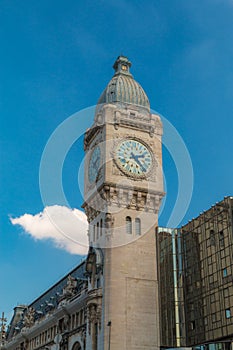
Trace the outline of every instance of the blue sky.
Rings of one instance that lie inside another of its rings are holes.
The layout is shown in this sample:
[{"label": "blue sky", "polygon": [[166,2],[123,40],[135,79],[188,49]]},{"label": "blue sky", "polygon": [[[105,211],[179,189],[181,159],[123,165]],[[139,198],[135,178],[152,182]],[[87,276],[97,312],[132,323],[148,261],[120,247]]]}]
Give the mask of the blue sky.
[{"label": "blue sky", "polygon": [[[58,125],[75,113],[96,103],[102,91],[113,75],[112,65],[119,54],[127,55],[133,64],[131,71],[146,91],[152,107],[170,121],[184,141],[192,159],[194,175],[194,186],[192,199],[183,223],[195,216],[225,196],[233,194],[232,188],[233,166],[232,159],[233,63],[233,0],[203,0],[189,1],[185,0],[129,1],[73,1],[33,0],[17,1],[1,0],[0,12],[1,67],[0,72],[0,112],[1,118],[0,143],[1,170],[0,175],[0,260],[1,268],[0,311],[5,311],[9,315],[14,306],[20,303],[28,303],[49,287],[78,263],[82,257],[68,252],[68,248],[48,237],[36,240],[19,225],[13,225],[9,218],[19,218],[27,214],[26,220],[39,220],[35,223],[40,225],[39,215],[44,209],[39,186],[39,169],[42,153],[49,138]],[[77,172],[83,156],[81,138],[70,149],[65,161],[62,175],[64,191],[70,208],[81,208],[82,198],[77,179]],[[164,147],[164,170],[167,187],[167,199],[160,220],[160,225],[166,225],[177,196],[178,180],[174,159]],[[64,205],[55,197],[50,205]],[[80,126],[85,124],[80,116]],[[35,234],[44,234],[41,230]],[[63,248],[57,249],[56,244]]]}]

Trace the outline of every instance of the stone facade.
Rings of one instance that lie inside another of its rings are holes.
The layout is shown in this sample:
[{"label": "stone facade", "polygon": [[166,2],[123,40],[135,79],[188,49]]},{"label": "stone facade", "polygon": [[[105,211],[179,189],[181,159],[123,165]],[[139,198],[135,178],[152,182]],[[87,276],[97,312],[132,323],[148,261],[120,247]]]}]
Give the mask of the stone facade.
[{"label": "stone facade", "polygon": [[46,349],[76,350],[83,349],[91,350],[141,349],[154,350],[160,347],[159,301],[155,231],[158,220],[158,212],[163,195],[162,156],[161,146],[162,128],[160,117],[150,113],[149,101],[143,89],[134,79],[130,72],[131,62],[125,57],[119,56],[114,65],[115,74],[102,94],[96,109],[93,126],[85,133],[84,148],[86,154],[85,169],[84,207],[89,223],[89,252],[86,261],[29,306],[18,307],[11,322],[8,334],[7,350],[27,350]]},{"label": "stone facade", "polygon": [[88,286],[88,280],[85,274],[85,261],[37,299],[31,304],[27,306],[17,306],[7,332],[7,341],[5,345],[5,349],[20,350],[49,349],[53,350],[60,349],[65,350],[72,349],[74,345],[76,350],[85,348],[86,330],[86,301]]},{"label": "stone facade", "polygon": [[[128,61],[119,58],[115,66],[116,72],[112,82],[108,83],[116,100],[118,91],[115,91],[115,80],[121,77],[124,85],[124,74],[118,66],[124,64],[128,67],[126,81],[131,80],[127,102],[123,101],[109,101],[109,88],[102,94],[101,100],[104,104],[98,106],[92,128],[88,130],[85,136],[86,165],[85,200],[83,206],[85,210],[90,224],[89,235],[90,246],[101,249],[104,257],[102,307],[102,328],[97,332],[94,328],[94,335],[90,334],[91,338],[98,336],[98,349],[109,349],[109,341],[113,350],[122,349],[158,349],[160,344],[158,293],[158,280],[156,264],[156,249],[155,232],[160,204],[163,195],[162,162],[161,146],[162,126],[160,117],[150,113],[144,93],[130,75]],[[119,160],[120,155],[127,152],[127,148],[129,152],[128,164],[132,159],[131,168],[124,167]],[[93,182],[92,171],[89,167],[91,163],[99,165]],[[142,170],[146,165],[146,153],[148,157],[148,171]],[[129,102],[132,95],[133,101],[138,101],[138,105]],[[138,154],[141,147],[143,153]],[[88,350],[96,347],[87,347]],[[106,97],[102,95],[108,93]]]}]

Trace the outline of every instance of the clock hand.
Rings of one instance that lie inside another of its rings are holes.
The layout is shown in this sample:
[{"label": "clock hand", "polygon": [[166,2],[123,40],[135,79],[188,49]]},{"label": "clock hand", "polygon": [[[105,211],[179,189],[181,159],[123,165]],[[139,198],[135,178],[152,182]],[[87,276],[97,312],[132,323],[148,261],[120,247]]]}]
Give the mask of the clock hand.
[{"label": "clock hand", "polygon": [[146,172],[146,170],[142,163],[137,159],[136,160],[136,161],[143,171]]},{"label": "clock hand", "polygon": [[136,158],[144,158],[145,156],[145,154],[141,154],[143,155],[135,155]]},{"label": "clock hand", "polygon": [[145,173],[146,171],[146,170],[141,162],[139,161],[138,156],[134,155],[131,151],[131,157],[130,158],[134,159],[136,162],[141,168]]},{"label": "clock hand", "polygon": [[136,159],[136,155],[135,155],[131,152],[130,160],[131,159],[137,160]]},{"label": "clock hand", "polygon": [[137,155],[137,157],[142,158],[144,158],[146,156],[147,152],[145,152],[142,154]]}]

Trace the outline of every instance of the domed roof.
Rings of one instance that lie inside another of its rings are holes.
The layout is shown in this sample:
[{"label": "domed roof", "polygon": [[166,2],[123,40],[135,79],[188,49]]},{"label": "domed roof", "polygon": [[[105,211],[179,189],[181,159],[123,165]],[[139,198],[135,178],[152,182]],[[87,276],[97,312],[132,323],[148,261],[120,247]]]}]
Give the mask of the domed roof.
[{"label": "domed roof", "polygon": [[148,97],[139,83],[135,81],[132,75],[129,70],[131,66],[131,62],[127,59],[129,58],[123,56],[119,56],[113,66],[115,73],[113,77],[110,81],[105,89],[99,99],[98,104],[113,103],[126,104],[135,105],[141,107],[149,112],[150,110],[150,105]]}]

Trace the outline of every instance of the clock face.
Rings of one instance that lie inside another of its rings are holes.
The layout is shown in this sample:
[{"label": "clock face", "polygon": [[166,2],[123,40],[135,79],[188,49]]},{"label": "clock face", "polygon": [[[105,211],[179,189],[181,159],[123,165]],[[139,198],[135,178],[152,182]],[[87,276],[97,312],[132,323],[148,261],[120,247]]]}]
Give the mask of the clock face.
[{"label": "clock face", "polygon": [[96,180],[100,167],[100,148],[98,145],[93,151],[90,158],[88,170],[88,174],[89,182],[92,183]]},{"label": "clock face", "polygon": [[120,143],[117,148],[116,153],[117,162],[121,169],[128,174],[138,177],[144,177],[150,170],[152,166],[152,155],[148,148],[145,145],[138,141],[133,139],[127,139]]}]

